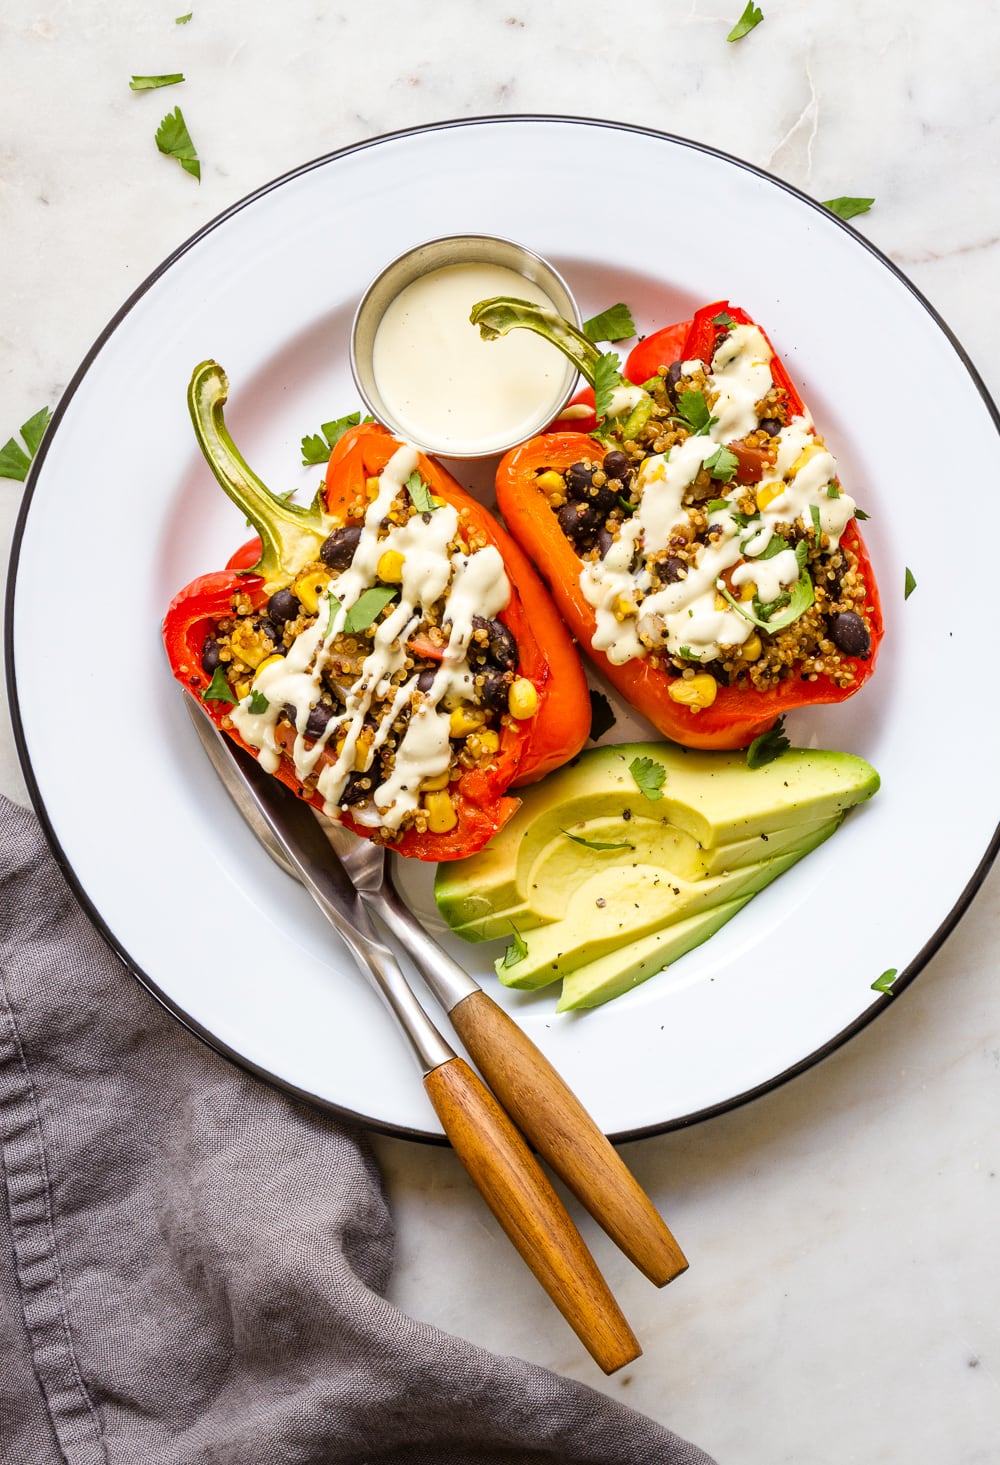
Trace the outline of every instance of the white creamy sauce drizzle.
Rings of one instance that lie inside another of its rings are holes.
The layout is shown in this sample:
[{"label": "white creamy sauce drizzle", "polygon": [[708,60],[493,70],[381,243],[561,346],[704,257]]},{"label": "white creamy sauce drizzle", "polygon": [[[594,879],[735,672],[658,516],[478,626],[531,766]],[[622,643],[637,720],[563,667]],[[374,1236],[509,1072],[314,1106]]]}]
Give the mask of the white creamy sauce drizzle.
[{"label": "white creamy sauce drizzle", "polygon": [[[342,793],[368,742],[361,771],[369,771],[398,718],[410,709],[405,731],[398,737],[392,773],[372,790],[374,811],[354,808],[355,819],[395,831],[419,803],[421,785],[450,768],[449,711],[474,697],[474,674],[467,658],[475,614],[491,620],[509,603],[510,587],[499,550],[490,545],[469,554],[448,554],[459,528],[458,511],[448,503],[384,530],[380,527],[419,459],[415,447],[398,448],[380,476],[377,496],[369,506],[351,566],[334,579],[320,601],[318,619],[296,638],[286,655],[259,670],[249,695],[232,710],[232,721],[246,742],[258,749],[261,765],[274,773],[282,755],[275,735],[279,716],[286,705],[295,709],[296,736],[291,754],[300,781],[313,774],[328,744],[342,744],[335,760],[325,764],[316,783],[327,814],[336,818]],[[376,581],[379,560],[389,550],[404,557],[399,598],[370,632],[372,644],[360,672],[316,743],[307,746],[304,730],[325,686],[321,675],[333,656],[333,642],[345,626],[349,610]],[[407,643],[432,608],[444,601],[439,622],[449,637],[429,692],[418,693],[418,672],[399,683],[373,734],[362,737],[375,698],[387,699],[409,655]],[[264,711],[249,710],[255,693],[268,701]]]},{"label": "white creamy sauce drizzle", "polygon": [[791,548],[761,560],[778,524],[798,522],[812,530],[814,508],[832,550],[855,511],[855,501],[840,488],[833,496],[828,490],[837,473],[835,458],[814,436],[811,418],[799,415],[772,440],[777,450],[775,466],[767,468],[756,489],[767,505],[747,527],[732,517],[745,488],[719,482],[715,498],[733,507],[717,508],[708,515],[713,536],[700,548],[685,577],[653,592],[645,557],[668,554],[672,535],[688,520],[682,497],[707,460],[723,445],[745,437],[760,425],[755,406],[772,387],[771,350],[757,326],[736,324],[716,349],[710,367],[695,361],[685,363],[686,376],[703,369],[713,422],[706,435],[688,437],[667,453],[644,459],[637,476],[641,502],[602,561],[584,562],[579,580],[585,597],[595,611],[597,625],[592,644],[617,665],[659,649],[706,663],[743,644],[756,630],[751,621],[727,604],[720,606],[719,583],[727,570],[735,587],[753,584],[761,601],[770,602],[799,579],[800,569]]}]

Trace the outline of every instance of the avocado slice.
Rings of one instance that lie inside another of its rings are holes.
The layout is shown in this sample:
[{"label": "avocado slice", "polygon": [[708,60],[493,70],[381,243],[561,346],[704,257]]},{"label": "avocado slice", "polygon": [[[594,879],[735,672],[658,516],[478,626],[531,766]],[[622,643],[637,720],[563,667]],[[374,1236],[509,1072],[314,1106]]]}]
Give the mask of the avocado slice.
[{"label": "avocado slice", "polygon": [[[651,865],[693,882],[732,871],[788,849],[878,790],[879,775],[864,759],[835,751],[790,749],[764,767],[749,769],[744,754],[690,750],[668,743],[634,743],[587,751],[570,765],[522,792],[522,809],[482,852],[466,860],[439,865],[434,892],[440,913],[457,934],[472,941],[509,937],[512,923],[522,932],[565,918],[574,890],[598,871],[603,878],[614,866]],[[638,786],[629,766],[636,758],[650,758],[665,771],[658,798],[649,798]]]}]

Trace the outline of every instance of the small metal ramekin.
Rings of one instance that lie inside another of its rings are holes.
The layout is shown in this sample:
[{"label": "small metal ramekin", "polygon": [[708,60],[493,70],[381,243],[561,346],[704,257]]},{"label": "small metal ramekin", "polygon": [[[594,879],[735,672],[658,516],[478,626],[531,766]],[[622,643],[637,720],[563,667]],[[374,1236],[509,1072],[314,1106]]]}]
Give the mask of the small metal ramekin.
[{"label": "small metal ramekin", "polygon": [[[512,269],[536,285],[550,298],[558,313],[580,328],[581,318],[576,302],[563,277],[542,257],[514,241],[491,235],[457,235],[428,240],[397,257],[380,272],[365,292],[357,308],[352,327],[350,345],[350,364],[355,383],[367,408],[376,419],[401,436],[413,441],[412,429],[402,427],[383,398],[375,378],[373,359],[375,336],[386,310],[403,289],[421,276],[450,265],[491,263]],[[417,442],[415,446],[452,458],[476,459],[500,455],[556,418],[573,393],[578,373],[568,360],[558,394],[539,404],[539,417],[513,439],[478,446],[475,451],[461,451],[440,442]]]}]

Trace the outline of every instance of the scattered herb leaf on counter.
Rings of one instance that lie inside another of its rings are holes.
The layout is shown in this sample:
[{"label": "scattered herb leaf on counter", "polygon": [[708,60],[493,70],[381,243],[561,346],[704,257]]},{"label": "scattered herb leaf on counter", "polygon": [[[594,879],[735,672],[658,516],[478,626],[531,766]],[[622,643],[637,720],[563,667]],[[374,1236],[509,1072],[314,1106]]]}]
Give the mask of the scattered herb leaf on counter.
[{"label": "scattered herb leaf on counter", "polygon": [[503,969],[509,968],[524,960],[528,954],[528,948],[527,944],[515,925],[510,922],[513,939],[506,949],[501,959],[500,964]]},{"label": "scattered herb leaf on counter", "polygon": [[662,787],[666,777],[666,769],[662,764],[649,757],[635,757],[629,765],[629,770],[639,790],[650,800],[657,800],[663,798]]},{"label": "scattered herb leaf on counter", "polygon": [[156,89],[181,83],[185,80],[184,75],[180,73],[170,73],[172,74],[149,75],[132,75],[129,84],[131,91],[143,91]]},{"label": "scattered herb leaf on counter", "polygon": [[180,25],[188,24],[192,18],[193,12],[188,12],[187,14],[179,16],[175,18],[175,24]]},{"label": "scattered herb leaf on counter", "polygon": [[869,212],[876,199],[860,197],[842,196],[824,201],[822,206],[828,209],[841,219],[846,221],[858,215]]},{"label": "scattered herb leaf on counter", "polygon": [[181,110],[178,106],[172,113],[168,113],[162,120],[155,137],[157,148],[166,155],[176,158],[182,168],[200,182],[200,163]]},{"label": "scattered herb leaf on counter", "polygon": [[610,702],[604,694],[597,691],[591,690],[590,697],[592,716],[589,738],[595,742],[614,726],[616,722],[616,718]]},{"label": "scattered herb leaf on counter", "polygon": [[[326,463],[333,449],[347,431],[362,422],[360,411],[356,411],[321,425],[320,434],[304,436],[301,441],[302,459],[303,466],[321,465]],[[369,415],[364,421],[372,421]]]},{"label": "scattered herb leaf on counter", "polygon": [[749,0],[740,18],[727,36],[727,41],[732,42],[740,40],[760,23],[764,18],[761,10]]},{"label": "scattered herb leaf on counter", "polygon": [[904,588],[904,600],[908,598],[916,587],[916,580],[910,568],[906,567],[905,571]]},{"label": "scattered herb leaf on counter", "polygon": [[607,342],[614,343],[632,338],[636,335],[636,328],[629,308],[626,304],[619,302],[585,321],[582,328],[585,335],[593,342]]},{"label": "scattered herb leaf on counter", "polygon": [[20,427],[20,434],[25,446],[23,447],[12,436],[0,450],[0,476],[23,482],[51,417],[51,409],[44,407],[34,414]]},{"label": "scattered herb leaf on counter", "polygon": [[881,974],[871,985],[873,990],[891,995],[894,982],[898,974],[898,969],[894,968],[890,968]]},{"label": "scattered herb leaf on counter", "polygon": [[599,851],[627,849],[625,850],[634,850],[635,846],[625,841],[612,842],[592,840],[574,834],[563,828],[562,833],[575,843],[589,849]]},{"label": "scattered herb leaf on counter", "polygon": [[209,685],[202,691],[202,700],[207,701],[219,701],[231,703],[235,705],[238,700],[230,687],[225,674],[225,667],[221,664],[216,667]]},{"label": "scattered herb leaf on counter", "polygon": [[784,717],[779,717],[774,727],[754,739],[747,750],[746,760],[748,768],[755,769],[773,761],[790,747],[790,741],[784,732]]}]

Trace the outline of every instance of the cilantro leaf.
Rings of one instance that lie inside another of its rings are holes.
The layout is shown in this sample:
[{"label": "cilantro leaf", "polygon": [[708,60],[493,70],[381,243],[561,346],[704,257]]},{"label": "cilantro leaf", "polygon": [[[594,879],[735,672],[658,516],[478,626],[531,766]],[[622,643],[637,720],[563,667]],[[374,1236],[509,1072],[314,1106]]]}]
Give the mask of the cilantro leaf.
[{"label": "cilantro leaf", "polygon": [[620,302],[584,322],[582,328],[584,334],[593,342],[608,342],[613,343],[629,339],[636,335],[636,328],[628,306]]},{"label": "cilantro leaf", "polygon": [[916,580],[911,569],[907,566],[905,570],[904,587],[904,600],[908,599],[911,594],[916,587]]},{"label": "cilantro leaf", "polygon": [[867,520],[870,516],[863,510],[855,506],[854,517],[859,520]]},{"label": "cilantro leaf", "polygon": [[841,196],[823,202],[822,206],[826,208],[845,221],[869,211],[876,199],[863,197]]},{"label": "cilantro leaf", "polygon": [[192,18],[193,12],[188,12],[187,14],[179,16],[175,18],[175,24],[180,25],[187,24]]},{"label": "cilantro leaf", "polygon": [[221,701],[236,704],[238,700],[230,687],[226,677],[224,667],[220,664],[215,669],[211,681],[201,694],[204,701]]},{"label": "cilantro leaf", "polygon": [[406,485],[415,509],[421,514],[434,511],[437,506],[432,496],[430,486],[422,477],[418,471],[414,470],[410,475]]},{"label": "cilantro leaf", "polygon": [[739,465],[739,460],[736,454],[724,446],[720,446],[709,458],[705,460],[703,466],[714,480],[724,483],[729,483],[736,472]]},{"label": "cilantro leaf", "polygon": [[182,168],[200,182],[200,163],[180,108],[179,106],[172,113],[168,113],[163,119],[155,135],[156,144],[159,150],[166,155],[176,158]]},{"label": "cilantro leaf", "polygon": [[597,851],[602,851],[623,849],[634,850],[635,846],[625,841],[610,842],[594,840],[589,840],[581,836],[574,835],[568,830],[564,828],[560,831],[568,838],[578,845]]},{"label": "cilantro leaf", "polygon": [[735,42],[742,38],[758,25],[764,18],[761,10],[749,0],[739,19],[726,38],[728,42]]},{"label": "cilantro leaf", "polygon": [[170,73],[172,74],[149,75],[132,75],[129,84],[131,90],[136,91],[150,90],[177,84],[185,80],[184,75],[180,73]]},{"label": "cilantro leaf", "polygon": [[[731,504],[729,500],[721,498],[719,499],[712,499],[705,503],[704,508],[706,513],[710,513],[722,510],[727,510],[731,508]],[[744,518],[747,516],[739,516]]]},{"label": "cilantro leaf", "polygon": [[22,447],[13,436],[0,449],[0,476],[21,482],[25,481],[31,462],[35,455],[51,416],[51,409],[43,407],[21,426],[20,431],[25,447]]},{"label": "cilantro leaf", "polygon": [[790,747],[790,741],[784,732],[784,716],[778,718],[774,727],[754,739],[747,750],[746,761],[748,768],[755,769],[773,761]]},{"label": "cilantro leaf", "polygon": [[898,974],[898,968],[890,968],[883,972],[871,985],[872,990],[892,995],[893,984]]},{"label": "cilantro leaf", "polygon": [[513,935],[513,939],[497,963],[497,970],[505,970],[524,960],[528,955],[528,946],[524,939],[511,921],[511,928]]},{"label": "cilantro leaf", "polygon": [[261,714],[267,711],[270,705],[268,700],[263,694],[256,690],[252,690],[249,699],[249,711],[253,714]]},{"label": "cilantro leaf", "polygon": [[694,435],[706,435],[718,419],[711,416],[704,394],[699,388],[681,393],[677,400],[677,411],[680,418],[691,430]]},{"label": "cilantro leaf", "polygon": [[[302,460],[303,466],[325,465],[332,450],[349,429],[359,424],[361,420],[360,410],[321,425],[320,434],[314,434],[303,437],[301,441]],[[365,421],[373,420],[368,416]]]},{"label": "cilantro leaf", "polygon": [[597,741],[616,724],[615,714],[607,697],[598,691],[590,690],[590,697],[592,717],[589,737],[591,741]]},{"label": "cilantro leaf", "polygon": [[649,757],[635,757],[629,765],[629,770],[638,788],[649,801],[657,800],[663,798],[662,787],[666,777],[666,767]]},{"label": "cilantro leaf", "polygon": [[620,359],[616,353],[604,353],[598,357],[594,370],[595,413],[599,421],[607,417],[611,409],[613,392],[622,384],[620,368]]},{"label": "cilantro leaf", "polygon": [[[822,536],[822,531],[820,513],[818,506],[814,504],[810,504],[809,508],[811,520],[816,542],[818,545]],[[801,544],[806,541],[800,541]]]},{"label": "cilantro leaf", "polygon": [[712,317],[712,324],[729,329],[736,323],[727,311],[723,311]]},{"label": "cilantro leaf", "polygon": [[397,587],[383,586],[376,586],[365,590],[347,612],[343,629],[349,635],[369,629],[384,609],[396,596],[398,592]]}]

